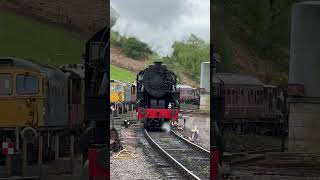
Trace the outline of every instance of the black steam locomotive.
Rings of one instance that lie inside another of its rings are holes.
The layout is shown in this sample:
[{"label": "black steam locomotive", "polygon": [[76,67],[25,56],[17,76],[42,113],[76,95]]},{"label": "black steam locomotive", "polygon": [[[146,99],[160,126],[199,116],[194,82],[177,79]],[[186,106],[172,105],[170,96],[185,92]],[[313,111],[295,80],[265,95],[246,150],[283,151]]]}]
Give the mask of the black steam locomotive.
[{"label": "black steam locomotive", "polygon": [[165,122],[171,122],[173,123],[178,121],[179,104],[178,102],[179,96],[179,92],[177,88],[177,76],[164,65],[160,62],[155,62],[154,65],[150,65],[149,67],[142,71],[137,75],[137,112],[138,120],[144,122],[145,127],[150,127],[161,126]]}]

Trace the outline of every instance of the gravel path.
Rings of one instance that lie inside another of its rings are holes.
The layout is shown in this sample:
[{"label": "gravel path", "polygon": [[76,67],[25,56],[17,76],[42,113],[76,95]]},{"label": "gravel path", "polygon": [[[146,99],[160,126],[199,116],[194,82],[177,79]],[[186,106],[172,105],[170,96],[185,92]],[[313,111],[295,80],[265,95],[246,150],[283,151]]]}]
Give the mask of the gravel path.
[{"label": "gravel path", "polygon": [[140,179],[149,180],[159,180],[164,179],[162,175],[156,170],[153,164],[149,162],[148,158],[144,153],[142,149],[139,144],[139,138],[143,137],[141,130],[137,127],[131,126],[127,129],[122,129],[121,134],[124,144],[124,148],[134,153],[134,155],[138,157],[135,159],[126,159],[122,160],[116,159],[114,153],[110,158],[110,163],[111,179],[124,180],[136,180]]}]

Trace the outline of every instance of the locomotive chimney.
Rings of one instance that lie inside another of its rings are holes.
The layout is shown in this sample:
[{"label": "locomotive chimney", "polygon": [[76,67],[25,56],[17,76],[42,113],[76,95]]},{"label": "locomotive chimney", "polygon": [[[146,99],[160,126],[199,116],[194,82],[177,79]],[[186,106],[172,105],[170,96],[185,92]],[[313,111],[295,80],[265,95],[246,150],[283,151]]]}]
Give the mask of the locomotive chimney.
[{"label": "locomotive chimney", "polygon": [[154,63],[156,67],[158,67],[162,65],[162,62],[160,61],[155,61]]}]

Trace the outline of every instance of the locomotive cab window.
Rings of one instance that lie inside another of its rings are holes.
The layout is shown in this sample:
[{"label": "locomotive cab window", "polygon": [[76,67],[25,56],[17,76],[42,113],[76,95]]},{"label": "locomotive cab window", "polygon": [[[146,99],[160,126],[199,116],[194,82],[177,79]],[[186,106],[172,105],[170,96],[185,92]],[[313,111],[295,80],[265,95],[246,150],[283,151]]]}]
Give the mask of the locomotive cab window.
[{"label": "locomotive cab window", "polygon": [[12,78],[10,74],[0,74],[0,95],[10,95],[12,92]]},{"label": "locomotive cab window", "polygon": [[16,83],[17,93],[20,94],[37,94],[39,91],[39,79],[37,77],[29,75],[17,75],[16,79]]}]

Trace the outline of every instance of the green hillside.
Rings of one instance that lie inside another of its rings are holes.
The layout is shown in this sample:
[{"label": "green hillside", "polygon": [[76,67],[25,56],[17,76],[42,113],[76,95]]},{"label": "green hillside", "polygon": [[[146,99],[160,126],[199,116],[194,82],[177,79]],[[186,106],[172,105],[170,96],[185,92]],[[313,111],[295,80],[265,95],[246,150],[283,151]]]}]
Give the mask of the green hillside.
[{"label": "green hillside", "polygon": [[[1,11],[0,14],[0,57],[6,57],[6,56],[30,59],[43,63],[47,63],[57,65],[72,63],[82,63],[82,54],[84,53],[85,43],[88,38],[75,33],[69,32],[62,28],[50,26],[35,20],[9,12],[5,12]],[[111,65],[111,78],[127,82],[131,82],[135,80],[136,73]]]},{"label": "green hillside", "polygon": [[118,80],[125,82],[133,82],[136,78],[136,74],[134,72],[121,68],[117,67],[113,65],[110,65],[110,73],[111,79]]},{"label": "green hillside", "polygon": [[84,51],[84,48],[87,37],[82,37],[78,34],[69,32],[61,28],[50,26],[23,16],[20,16],[10,12],[5,12],[1,11],[0,14],[0,56],[8,56],[31,59],[44,63],[47,63],[57,65],[69,63],[81,63],[82,59],[81,57]]}]

